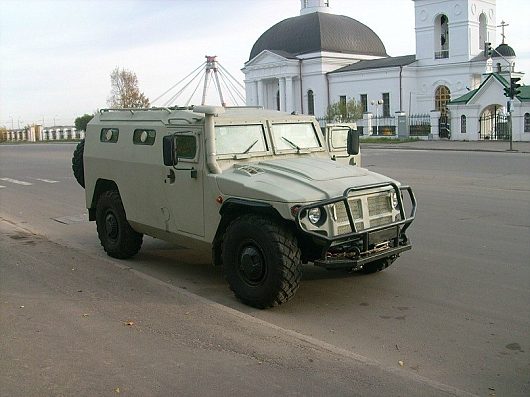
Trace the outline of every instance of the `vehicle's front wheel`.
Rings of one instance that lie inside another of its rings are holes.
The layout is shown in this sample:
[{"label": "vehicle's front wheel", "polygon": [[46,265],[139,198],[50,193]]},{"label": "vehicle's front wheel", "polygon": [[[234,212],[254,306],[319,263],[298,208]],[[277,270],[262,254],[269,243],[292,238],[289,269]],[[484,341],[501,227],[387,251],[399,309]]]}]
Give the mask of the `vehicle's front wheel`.
[{"label": "vehicle's front wheel", "polygon": [[259,308],[266,308],[282,304],[293,297],[299,286],[302,271],[301,262],[301,254],[294,235],[285,227],[260,216],[251,214],[241,216],[233,221],[226,230],[222,245],[222,255],[226,277],[231,288],[239,300],[248,305]]},{"label": "vehicle's front wheel", "polygon": [[120,259],[126,259],[135,255],[140,249],[142,243],[143,235],[133,230],[127,220],[124,208],[118,191],[114,190],[110,190],[105,192],[99,197],[96,208],[96,221],[98,236],[103,247],[109,256]]}]

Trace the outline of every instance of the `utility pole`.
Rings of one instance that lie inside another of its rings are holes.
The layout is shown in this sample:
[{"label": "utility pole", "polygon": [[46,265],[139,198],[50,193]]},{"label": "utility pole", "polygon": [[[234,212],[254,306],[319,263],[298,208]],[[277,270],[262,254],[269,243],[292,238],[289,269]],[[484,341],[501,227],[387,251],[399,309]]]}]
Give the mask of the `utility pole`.
[{"label": "utility pole", "polygon": [[381,105],[384,103],[382,99],[376,101],[372,100],[371,103],[373,107],[375,104],[376,112],[376,135],[379,136],[379,105]]}]

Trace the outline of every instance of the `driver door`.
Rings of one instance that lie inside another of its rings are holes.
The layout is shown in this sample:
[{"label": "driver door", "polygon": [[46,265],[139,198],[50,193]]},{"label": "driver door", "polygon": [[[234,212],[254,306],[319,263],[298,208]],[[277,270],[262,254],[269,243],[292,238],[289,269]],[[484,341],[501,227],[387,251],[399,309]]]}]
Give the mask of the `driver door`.
[{"label": "driver door", "polygon": [[178,163],[175,167],[169,166],[164,166],[164,192],[168,219],[166,226],[170,232],[192,234],[198,236],[204,236],[204,179],[203,170],[204,164],[201,153],[201,132],[197,130],[168,131],[176,135]]}]

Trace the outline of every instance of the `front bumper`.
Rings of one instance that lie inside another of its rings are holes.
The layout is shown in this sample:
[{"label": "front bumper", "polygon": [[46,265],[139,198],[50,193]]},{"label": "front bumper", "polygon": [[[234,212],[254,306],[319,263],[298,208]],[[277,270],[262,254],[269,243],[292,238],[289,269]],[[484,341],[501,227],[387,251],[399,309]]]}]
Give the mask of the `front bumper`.
[{"label": "front bumper", "polygon": [[[300,232],[306,236],[310,237],[317,243],[323,247],[321,258],[312,261],[315,265],[330,268],[344,268],[357,269],[362,268],[365,264],[378,261],[394,260],[400,253],[412,249],[411,244],[405,233],[415,218],[417,203],[412,189],[408,186],[399,186],[392,182],[386,182],[349,188],[339,197],[314,203],[300,207],[296,213],[295,222]],[[362,197],[364,191],[373,193],[393,191],[397,200],[397,213],[394,221],[373,227],[369,227],[362,230],[357,230],[359,219],[353,219],[349,201],[353,198]],[[318,230],[309,230],[304,226],[303,219],[310,209],[327,207],[340,202],[345,207],[349,225],[351,232],[334,236],[325,235]],[[405,212],[402,194],[406,192],[409,196],[411,208],[408,217]]]}]

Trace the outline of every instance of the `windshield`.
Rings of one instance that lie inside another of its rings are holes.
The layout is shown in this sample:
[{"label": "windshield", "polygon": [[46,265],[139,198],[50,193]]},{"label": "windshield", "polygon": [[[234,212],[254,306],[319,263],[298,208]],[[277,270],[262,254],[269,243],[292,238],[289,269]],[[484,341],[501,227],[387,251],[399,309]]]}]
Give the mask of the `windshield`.
[{"label": "windshield", "polygon": [[231,126],[216,126],[215,129],[216,151],[217,155],[235,154],[244,154],[256,152],[264,152],[268,151],[265,139],[264,130],[262,125],[233,125]]},{"label": "windshield", "polygon": [[291,124],[284,123],[280,124],[272,124],[272,134],[276,150],[282,151],[283,150],[296,150],[316,148],[320,148],[321,146],[316,132],[312,123],[295,123]]}]

